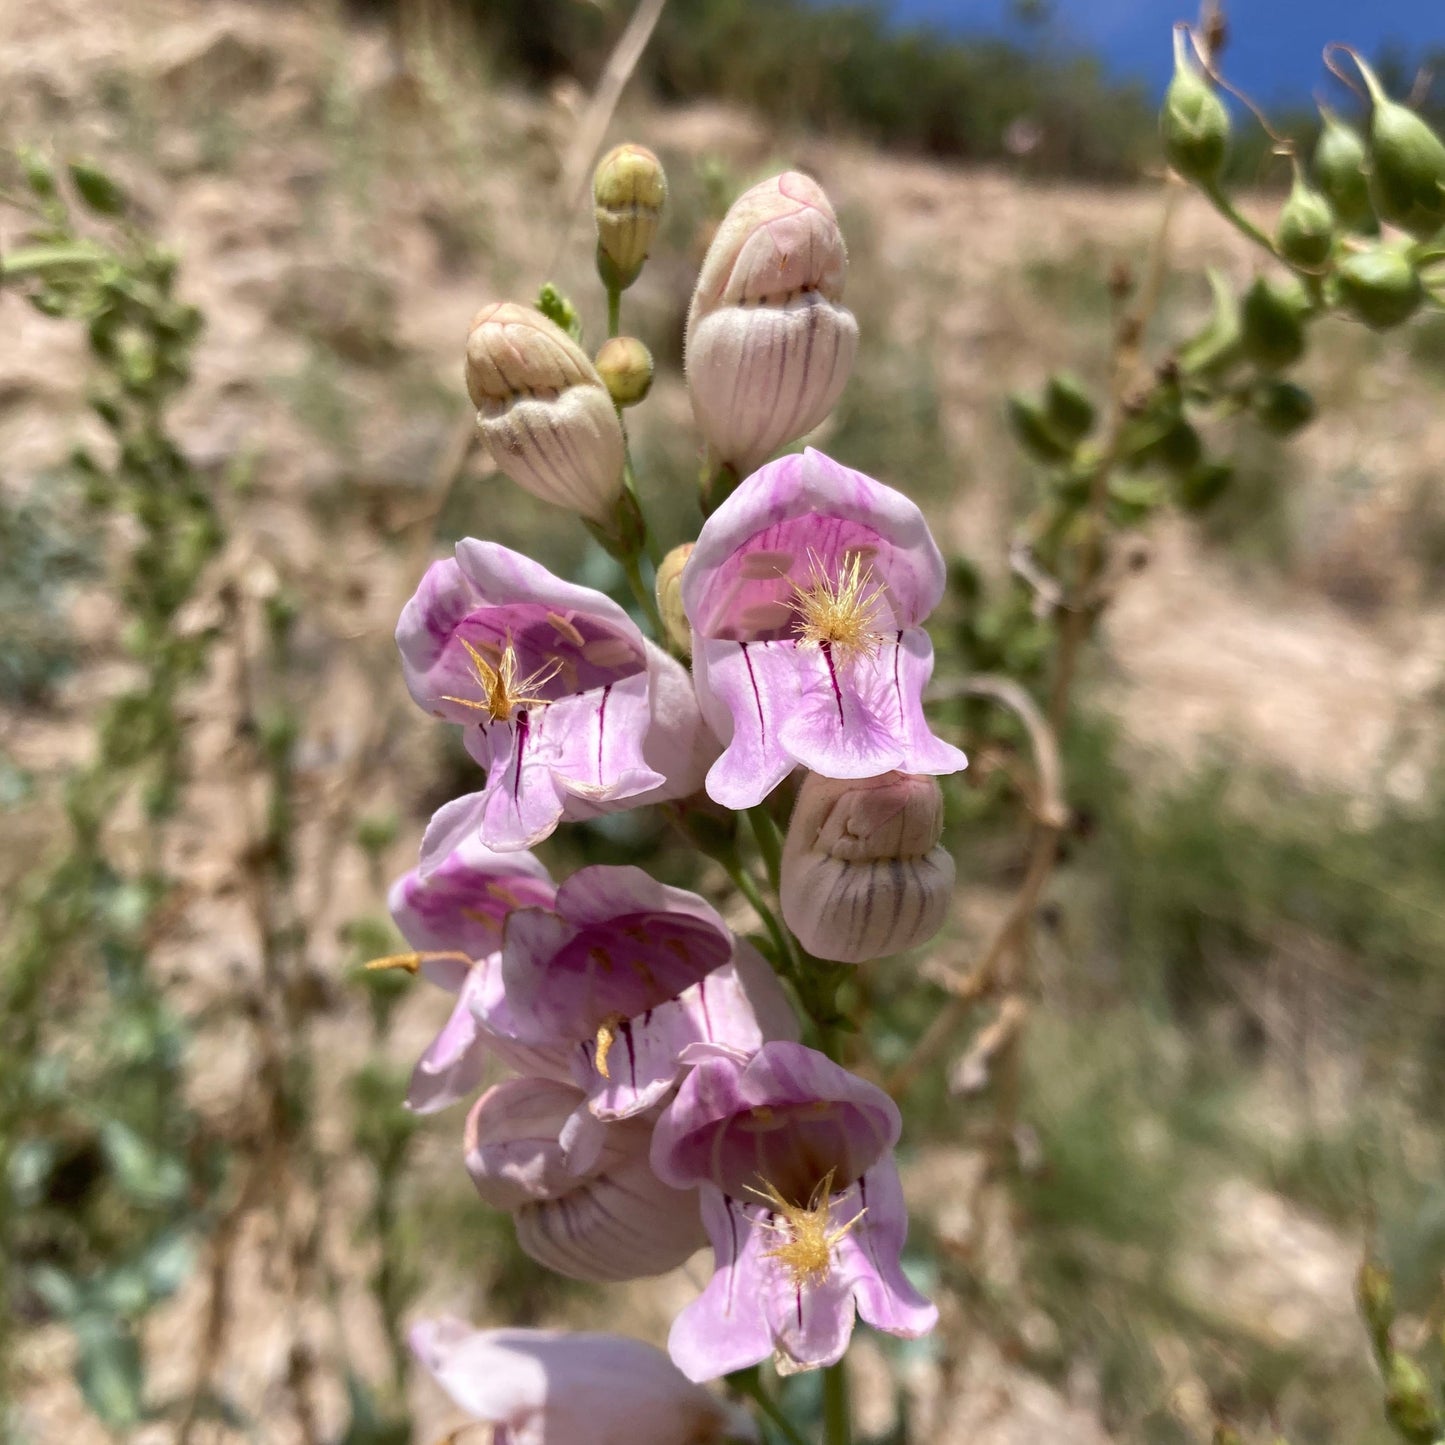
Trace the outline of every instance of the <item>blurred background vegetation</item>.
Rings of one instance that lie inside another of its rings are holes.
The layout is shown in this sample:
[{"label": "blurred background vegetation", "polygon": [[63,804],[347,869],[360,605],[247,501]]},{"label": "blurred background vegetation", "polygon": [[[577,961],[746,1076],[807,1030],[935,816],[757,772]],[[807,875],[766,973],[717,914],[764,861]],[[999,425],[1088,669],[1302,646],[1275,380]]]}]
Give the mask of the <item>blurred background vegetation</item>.
[{"label": "blurred background vegetation", "polygon": [[[3,161],[0,318],[0,867],[6,901],[0,1034],[5,1430],[16,1439],[432,1441],[455,1421],[408,1376],[400,1329],[414,1308],[451,1308],[487,1323],[600,1323],[659,1339],[687,1281],[602,1293],[560,1284],[516,1253],[507,1222],[477,1205],[458,1160],[460,1111],[420,1121],[399,1109],[407,1070],[449,1001],[357,970],[397,944],[383,902],[432,808],[476,781],[456,739],[417,715],[401,689],[389,634],[424,564],[465,534],[491,535],[622,598],[621,580],[576,530],[499,481],[470,450],[459,358],[467,317],[484,301],[558,280],[601,334],[585,209],[558,192],[581,110],[630,9],[565,0],[378,6],[140,3],[113,15],[82,0],[0,0],[0,121],[19,149]],[[1287,443],[1232,415],[1202,421],[1205,445],[1233,471],[1208,513],[1167,512],[1168,469],[1145,468],[1131,497],[1140,525],[1064,746],[1072,818],[1063,866],[1040,907],[1018,1173],[987,1178],[994,1085],[976,1063],[986,1011],[908,1094],[907,1178],[918,1209],[909,1265],[945,1302],[940,1335],[907,1348],[866,1342],[856,1375],[867,1439],[1192,1443],[1232,1420],[1247,1440],[1392,1441],[1353,1280],[1367,1243],[1394,1271],[1401,1341],[1438,1373],[1445,1221],[1439,1107],[1445,1064],[1445,787],[1438,728],[1445,669],[1444,334],[1436,314],[1387,339],[1332,320],[1300,370],[1321,415]],[[954,565],[937,631],[941,675],[996,668],[1041,684],[1046,634],[1007,550],[1050,482],[1012,443],[1003,396],[1066,366],[1102,391],[1114,267],[1141,264],[1160,213],[1154,98],[1084,59],[892,30],[872,8],[763,0],[670,0],[609,135],[654,145],[673,182],[663,241],[623,313],[662,368],[633,436],[643,489],[668,543],[691,533],[697,455],[679,375],[681,321],[709,230],[744,184],[790,163],[818,173],[840,208],[863,341],[857,373],[819,444],[920,499]],[[858,980],[867,1041],[885,1068],[901,1063],[1019,884],[1021,735],[971,704],[952,718],[975,763],[949,801],[960,909],[936,948]],[[1258,263],[1199,203],[1181,205],[1151,340],[1165,351],[1207,320],[1210,265],[1243,290]],[[652,816],[621,815],[549,843],[548,862],[636,861],[720,897]],[[1235,149],[1236,176],[1283,184],[1257,131]]]}]

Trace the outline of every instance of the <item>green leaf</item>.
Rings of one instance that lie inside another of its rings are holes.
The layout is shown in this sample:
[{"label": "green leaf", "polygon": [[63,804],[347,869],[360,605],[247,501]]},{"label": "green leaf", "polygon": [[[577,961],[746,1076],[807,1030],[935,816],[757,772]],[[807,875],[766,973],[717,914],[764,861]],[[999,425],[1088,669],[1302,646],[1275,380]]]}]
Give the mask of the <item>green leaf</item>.
[{"label": "green leaf", "polygon": [[196,1251],[194,1240],[188,1230],[177,1227],[164,1231],[150,1243],[140,1261],[152,1299],[159,1300],[174,1294],[190,1275],[194,1267]]},{"label": "green leaf", "polygon": [[541,287],[535,308],[566,332],[580,345],[583,338],[581,318],[572,302],[553,283],[547,282]]},{"label": "green leaf", "polygon": [[125,1430],[137,1424],[143,1415],[143,1370],[138,1342],[130,1331],[111,1318],[100,1315],[85,1316],[76,1323],[78,1349],[76,1377],[86,1402],[100,1420],[113,1430]]},{"label": "green leaf", "polygon": [[28,1286],[54,1316],[64,1318],[74,1315],[81,1307],[82,1291],[77,1281],[54,1265],[42,1264],[32,1268],[25,1277]]},{"label": "green leaf", "polygon": [[118,1186],[138,1204],[154,1207],[177,1203],[184,1197],[188,1182],[185,1166],[178,1158],[160,1152],[128,1126],[117,1120],[109,1120],[100,1128],[101,1145]]},{"label": "green leaf", "polygon": [[56,199],[57,189],[54,168],[39,151],[31,147],[23,147],[17,152],[28,185],[32,193],[39,199],[46,201]]},{"label": "green leaf", "polygon": [[109,216],[120,216],[128,207],[128,198],[117,182],[91,161],[71,161],[68,166],[69,174],[79,196],[89,209],[98,214]]}]

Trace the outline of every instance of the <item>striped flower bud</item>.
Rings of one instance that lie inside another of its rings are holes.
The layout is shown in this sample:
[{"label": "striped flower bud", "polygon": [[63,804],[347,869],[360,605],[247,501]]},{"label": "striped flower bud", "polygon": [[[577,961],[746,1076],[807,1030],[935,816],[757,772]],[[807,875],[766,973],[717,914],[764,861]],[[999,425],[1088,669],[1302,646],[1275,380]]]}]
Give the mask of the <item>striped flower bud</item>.
[{"label": "striped flower bud", "polygon": [[479,1196],[487,1203],[512,1214],[521,1250],[545,1266],[572,1279],[611,1282],[656,1276],[680,1265],[705,1241],[696,1193],[664,1184],[654,1173],[648,1159],[654,1119],[647,1115],[596,1127],[588,1163],[580,1166],[569,1152],[568,1141],[589,1116],[573,1120],[586,1099],[581,1089],[539,1077],[505,1079],[482,1095],[469,1114],[465,1135],[465,1162]]},{"label": "striped flower bud", "polygon": [[610,394],[584,351],[567,333],[531,307],[501,301],[484,308],[473,320],[467,344],[466,379],[481,436],[498,468],[525,490],[546,501],[568,508],[600,526],[609,526],[622,493],[624,440]]},{"label": "striped flower bud", "polygon": [[656,154],[641,145],[623,144],[613,149],[600,162],[594,174],[594,201],[598,240],[598,269],[605,283],[623,289],[631,285],[641,271],[655,237],[667,195],[666,176]]},{"label": "striped flower bud", "polygon": [[841,303],[846,271],[846,251],[834,212],[823,190],[809,177],[791,171],[754,186],[736,201],[723,220],[704,261],[688,315],[686,369],[694,416],[717,459],[745,477],[778,448],[808,433],[822,421],[835,404],[850,374],[859,337],[855,318]]},{"label": "striped flower bud", "polygon": [[782,863],[781,898],[784,919],[808,951],[819,958],[854,964],[893,954],[926,942],[942,925],[956,878],[953,859],[939,844],[942,828],[942,794],[935,778],[892,772],[871,779],[837,780],[810,773],[801,785],[785,844]]}]

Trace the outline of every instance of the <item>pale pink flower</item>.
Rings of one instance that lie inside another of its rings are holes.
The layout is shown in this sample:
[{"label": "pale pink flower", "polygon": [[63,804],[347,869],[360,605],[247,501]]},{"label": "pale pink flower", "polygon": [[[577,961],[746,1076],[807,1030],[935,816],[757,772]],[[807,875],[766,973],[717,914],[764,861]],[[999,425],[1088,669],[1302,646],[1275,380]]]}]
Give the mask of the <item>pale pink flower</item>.
[{"label": "pale pink flower", "polygon": [[830,778],[868,778],[884,773],[947,774],[966,766],[964,754],[931,733],[920,700],[934,663],[931,643],[921,624],[943,595],[946,568],[919,508],[902,494],[811,449],[755,471],[707,521],[682,574],[681,593],[693,634],[694,675],[704,714],[727,747],[707,775],[707,792],[726,808],[755,806],[798,765]]},{"label": "pale pink flower", "polygon": [[434,563],[402,613],[396,634],[407,685],[417,703],[433,715],[464,725],[467,750],[487,770],[484,789],[441,807],[426,831],[421,857],[424,875],[465,837],[476,834],[492,849],[524,849],[548,837],[560,821],[687,795],[696,791],[717,746],[703,724],[686,670],[645,638],[625,610],[599,592],[561,580],[539,564],[498,544],[465,538],[453,558]]}]

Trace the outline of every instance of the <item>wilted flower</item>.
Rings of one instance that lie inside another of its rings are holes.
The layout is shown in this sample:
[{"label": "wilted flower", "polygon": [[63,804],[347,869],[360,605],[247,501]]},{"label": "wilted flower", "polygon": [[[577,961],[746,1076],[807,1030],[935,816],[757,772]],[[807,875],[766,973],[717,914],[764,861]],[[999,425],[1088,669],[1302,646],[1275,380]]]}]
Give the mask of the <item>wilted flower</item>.
[{"label": "wilted flower", "polygon": [[[770,969],[749,944],[734,938],[715,910],[697,895],[662,885],[634,867],[594,866],[577,871],[559,887],[553,909],[523,908],[508,916],[502,966],[510,1025],[522,1039],[544,1045],[571,1045],[572,1079],[585,1091],[591,1116],[604,1121],[635,1115],[661,1102],[679,1078],[681,1052],[696,1043],[719,1043],[749,1053],[767,1038],[796,1037],[795,1019]],[[574,1152],[584,1161],[595,1140],[580,1121]]]},{"label": "wilted flower", "polygon": [[893,772],[865,780],[829,780],[810,772],[799,791],[783,851],[780,897],[785,921],[811,955],[835,961],[858,963],[915,947],[931,938],[943,924],[955,879],[954,860],[939,844],[943,820],[942,793],[936,779]]},{"label": "wilted flower", "polygon": [[784,1371],[834,1364],[847,1349],[856,1313],[877,1328],[912,1339],[935,1326],[938,1312],[909,1285],[899,1262],[907,1231],[906,1208],[891,1151],[902,1129],[898,1109],[882,1091],[800,1044],[767,1043],[746,1064],[719,1051],[699,1060],[655,1127],[652,1164],[661,1178],[677,1187],[700,1186],[703,1220],[713,1246],[717,1271],[701,1296],[676,1317],[668,1351],[688,1378],[704,1381],[760,1362],[775,1353]]},{"label": "wilted flower", "polygon": [[967,765],[962,752],[932,735],[922,710],[921,694],[933,668],[932,644],[920,624],[943,595],[945,566],[919,508],[900,493],[809,449],[769,464],[748,478],[706,522],[682,575],[682,597],[693,632],[694,673],[703,713],[728,746],[707,775],[707,792],[721,805],[739,810],[755,805],[798,765],[831,778],[865,778],[896,770],[919,774],[949,774]]},{"label": "wilted flower", "polygon": [[559,579],[539,564],[498,544],[466,539],[457,544],[455,558],[434,562],[402,614],[396,633],[408,689],[421,707],[439,717],[464,725],[467,750],[488,771],[485,789],[447,804],[434,816],[422,844],[422,873],[426,874],[463,839],[475,833],[492,849],[526,849],[550,834],[563,817],[576,818],[695,792],[715,751],[685,670],[642,635],[625,610],[598,592]]},{"label": "wilted flower", "polygon": [[850,374],[858,339],[856,320],[841,303],[846,271],[846,252],[833,210],[821,188],[807,176],[792,171],[754,185],[735,202],[723,220],[704,260],[690,307],[686,339],[686,373],[696,422],[719,459],[744,475],[776,449],[815,428],[834,406]]},{"label": "wilted flower", "polygon": [[459,1319],[444,1317],[419,1321],[410,1332],[411,1351],[461,1409],[494,1427],[493,1445],[708,1445],[756,1438],[750,1426],[705,1391],[683,1378],[662,1352],[643,1342],[617,1335],[524,1329],[476,1330]]},{"label": "wilted flower", "polygon": [[[430,1113],[476,1091],[490,1058],[523,1072],[566,1077],[568,1061],[563,1050],[527,1046],[516,1040],[503,995],[499,957],[503,921],[510,910],[522,906],[547,907],[557,891],[544,866],[530,853],[495,854],[471,837],[444,858],[428,879],[413,869],[391,885],[389,904],[393,919],[405,939],[415,949],[441,955],[421,958],[418,971],[431,982],[458,997],[449,1020],[418,1061],[408,1090],[407,1104],[414,1112]],[[490,1021],[485,1027],[477,1022],[474,1007]]]},{"label": "wilted flower", "polygon": [[572,1127],[585,1098],[574,1085],[543,1078],[520,1078],[503,1081],[482,1095],[467,1116],[465,1162],[479,1195],[487,1203],[512,1214],[520,1247],[536,1261],[570,1278],[602,1282],[651,1277],[677,1267],[705,1242],[696,1193],[664,1184],[653,1172],[648,1153],[654,1120],[650,1115],[599,1126],[591,1158],[580,1164],[569,1146]]},{"label": "wilted flower", "polygon": [[514,482],[541,499],[572,510],[603,528],[610,526],[623,489],[624,438],[612,400],[588,355],[567,333],[534,308],[501,301],[488,306],[474,317],[467,342],[466,379],[480,434],[497,466]]}]

